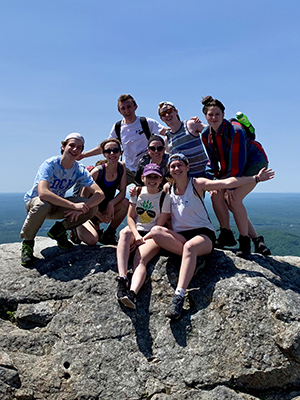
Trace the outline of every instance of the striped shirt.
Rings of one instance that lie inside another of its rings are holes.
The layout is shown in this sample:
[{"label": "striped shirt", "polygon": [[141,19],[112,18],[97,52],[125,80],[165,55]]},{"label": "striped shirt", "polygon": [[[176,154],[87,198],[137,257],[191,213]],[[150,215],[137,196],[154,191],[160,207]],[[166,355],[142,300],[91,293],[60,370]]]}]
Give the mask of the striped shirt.
[{"label": "striped shirt", "polygon": [[188,130],[186,121],[184,121],[180,128],[177,132],[173,133],[169,131],[166,134],[168,142],[168,146],[170,154],[178,153],[182,153],[188,158],[190,167],[189,174],[190,177],[198,177],[205,176],[205,171],[208,160],[207,156],[204,149],[200,136],[195,136],[191,134]]}]

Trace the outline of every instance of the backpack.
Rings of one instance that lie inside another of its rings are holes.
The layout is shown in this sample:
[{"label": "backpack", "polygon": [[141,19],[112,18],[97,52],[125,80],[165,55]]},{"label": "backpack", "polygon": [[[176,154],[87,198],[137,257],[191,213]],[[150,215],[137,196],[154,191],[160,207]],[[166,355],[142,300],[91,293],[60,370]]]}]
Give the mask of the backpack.
[{"label": "backpack", "polygon": [[251,132],[249,128],[246,126],[242,124],[235,118],[231,118],[228,120],[232,125],[237,124],[241,127],[243,128],[246,133],[247,138],[249,138],[251,140],[255,140],[256,136],[255,133]]},{"label": "backpack", "polygon": [[[139,119],[143,130],[139,134],[144,133],[147,139],[149,140],[151,133],[148,124],[147,119],[144,117],[138,117]],[[115,123],[115,129],[116,135],[119,141],[121,142],[121,134],[120,136],[121,130],[121,122],[122,122],[121,120]]]}]

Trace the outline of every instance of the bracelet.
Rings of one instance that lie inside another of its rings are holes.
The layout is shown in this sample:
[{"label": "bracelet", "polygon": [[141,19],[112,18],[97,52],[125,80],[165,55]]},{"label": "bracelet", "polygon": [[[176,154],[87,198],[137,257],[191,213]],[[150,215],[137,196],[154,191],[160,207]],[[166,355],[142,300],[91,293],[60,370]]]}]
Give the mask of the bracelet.
[{"label": "bracelet", "polygon": [[255,180],[256,184],[260,182],[260,179],[258,175],[255,175]]}]

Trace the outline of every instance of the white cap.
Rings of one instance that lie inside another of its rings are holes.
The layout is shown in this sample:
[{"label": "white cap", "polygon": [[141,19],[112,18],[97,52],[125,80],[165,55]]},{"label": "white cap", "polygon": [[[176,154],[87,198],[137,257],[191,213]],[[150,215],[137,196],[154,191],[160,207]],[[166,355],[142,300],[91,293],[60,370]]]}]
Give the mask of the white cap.
[{"label": "white cap", "polygon": [[83,137],[80,133],[74,132],[67,135],[67,137],[63,140],[66,141],[70,139],[76,139],[80,140],[83,144],[84,146],[85,142],[85,141]]}]

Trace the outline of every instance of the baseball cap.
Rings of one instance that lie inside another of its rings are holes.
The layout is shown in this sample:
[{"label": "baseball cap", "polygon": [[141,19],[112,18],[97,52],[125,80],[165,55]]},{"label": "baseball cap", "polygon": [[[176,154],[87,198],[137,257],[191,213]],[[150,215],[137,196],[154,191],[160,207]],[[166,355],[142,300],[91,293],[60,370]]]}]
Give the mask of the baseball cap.
[{"label": "baseball cap", "polygon": [[142,175],[145,176],[152,174],[154,174],[158,175],[162,177],[163,176],[162,173],[161,169],[157,164],[153,163],[148,163],[144,168]]},{"label": "baseball cap", "polygon": [[80,140],[83,144],[84,146],[85,142],[85,141],[83,137],[80,133],[74,132],[67,135],[67,137],[63,140],[66,141],[70,139],[76,139]]},{"label": "baseball cap", "polygon": [[176,109],[175,105],[171,102],[167,101],[163,101],[159,103],[158,108],[158,114],[160,110],[160,108],[161,108],[166,105],[169,106],[170,106],[176,110]]},{"label": "baseball cap", "polygon": [[190,163],[189,162],[187,158],[184,154],[180,153],[174,153],[174,154],[170,156],[168,162],[168,167],[172,161],[179,160],[183,161],[186,165]]}]

